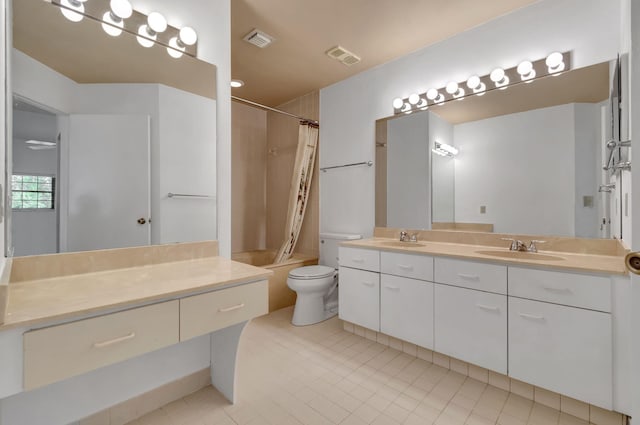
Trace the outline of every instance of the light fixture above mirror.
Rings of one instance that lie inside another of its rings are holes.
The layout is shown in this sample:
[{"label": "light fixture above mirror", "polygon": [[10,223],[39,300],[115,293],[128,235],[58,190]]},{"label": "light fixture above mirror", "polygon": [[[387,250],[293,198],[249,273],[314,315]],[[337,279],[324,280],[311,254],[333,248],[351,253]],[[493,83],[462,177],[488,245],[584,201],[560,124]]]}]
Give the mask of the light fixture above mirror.
[{"label": "light fixture above mirror", "polygon": [[53,4],[59,7],[62,14],[71,22],[80,22],[86,16],[101,22],[102,28],[105,33],[113,37],[118,37],[125,31],[135,35],[138,42],[142,47],[149,48],[156,44],[165,46],[169,55],[174,58],[179,58],[184,54],[197,57],[197,33],[193,28],[186,26],[179,29],[169,25],[166,18],[159,12],[152,12],[147,15],[134,10],[129,0],[50,0]]},{"label": "light fixture above mirror", "polygon": [[[510,86],[523,83],[529,83],[536,78],[558,75],[564,71],[570,69],[571,52],[553,52],[545,58],[533,62],[528,60],[522,61],[516,66],[506,69],[499,67],[494,68],[490,74],[482,76],[473,75],[464,82],[450,81],[442,88],[432,88],[421,94],[414,93],[406,98],[395,98],[392,103],[394,114],[409,114],[416,111],[425,110],[434,105],[441,105],[445,102],[453,100],[462,100],[467,96],[482,96],[486,91],[497,90],[505,90]],[[471,91],[467,93],[464,88],[464,84]]]}]

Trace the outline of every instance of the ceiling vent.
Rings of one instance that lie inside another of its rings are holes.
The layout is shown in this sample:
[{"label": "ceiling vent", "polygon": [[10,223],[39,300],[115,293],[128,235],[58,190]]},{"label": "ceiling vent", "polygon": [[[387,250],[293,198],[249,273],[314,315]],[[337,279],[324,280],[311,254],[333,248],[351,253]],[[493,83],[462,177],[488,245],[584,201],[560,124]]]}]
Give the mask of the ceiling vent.
[{"label": "ceiling vent", "polygon": [[329,49],[326,53],[328,56],[341,62],[346,66],[350,66],[359,63],[361,60],[361,58],[344,48],[340,46],[336,46],[336,47]]},{"label": "ceiling vent", "polygon": [[254,45],[260,48],[264,48],[268,46],[273,42],[274,38],[271,36],[257,29],[254,29],[246,35],[243,39],[249,43]]}]

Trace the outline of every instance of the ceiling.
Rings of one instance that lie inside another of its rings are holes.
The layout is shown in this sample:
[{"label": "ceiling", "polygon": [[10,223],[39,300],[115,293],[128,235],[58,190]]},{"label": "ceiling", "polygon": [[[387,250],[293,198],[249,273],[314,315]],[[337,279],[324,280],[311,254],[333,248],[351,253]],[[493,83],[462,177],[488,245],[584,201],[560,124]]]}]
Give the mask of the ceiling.
[{"label": "ceiling", "polygon": [[[231,50],[232,78],[245,81],[244,87],[234,89],[231,94],[271,106],[276,106],[317,89],[322,88],[373,67],[385,63],[479,25],[492,19],[533,3],[538,0],[347,0],[232,0],[231,5]],[[360,57],[362,61],[349,67],[327,56],[325,52],[338,44]],[[276,38],[274,42],[263,50],[242,40],[255,27]]]}]

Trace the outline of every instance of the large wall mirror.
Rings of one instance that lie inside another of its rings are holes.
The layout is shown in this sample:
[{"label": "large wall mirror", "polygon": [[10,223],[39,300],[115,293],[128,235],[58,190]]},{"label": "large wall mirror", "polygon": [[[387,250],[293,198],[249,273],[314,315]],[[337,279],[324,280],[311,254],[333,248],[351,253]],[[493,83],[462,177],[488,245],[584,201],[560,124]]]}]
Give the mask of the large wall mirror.
[{"label": "large wall mirror", "polygon": [[[164,45],[142,47],[133,35],[125,31],[118,36],[107,35],[99,20],[86,16],[78,23],[65,18],[56,4],[39,0],[13,0],[13,47],[11,59],[13,143],[7,146],[7,185],[12,192],[6,245],[8,254],[29,255],[216,239],[216,118],[215,67],[186,54],[172,58]],[[105,11],[110,3],[104,0]]]},{"label": "large wall mirror", "polygon": [[[613,175],[602,168],[607,156],[606,141],[613,137],[613,121],[610,95],[612,62],[595,65],[488,92],[481,96],[471,96],[407,115],[402,114],[376,121],[376,226],[422,229],[465,230],[488,232],[597,238],[621,237],[619,189],[607,187]],[[451,152],[437,148],[442,145],[455,147]]]}]

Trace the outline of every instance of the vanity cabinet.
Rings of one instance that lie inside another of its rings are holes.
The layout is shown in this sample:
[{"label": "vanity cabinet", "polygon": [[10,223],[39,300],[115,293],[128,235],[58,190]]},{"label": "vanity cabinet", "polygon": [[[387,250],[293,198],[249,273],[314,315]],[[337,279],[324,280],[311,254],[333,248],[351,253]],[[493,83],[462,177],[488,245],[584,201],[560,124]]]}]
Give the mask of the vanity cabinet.
[{"label": "vanity cabinet", "polygon": [[503,374],[507,372],[507,266],[444,258],[435,258],[435,273],[435,351],[484,367]]},{"label": "vanity cabinet", "polygon": [[339,318],[375,331],[380,331],[380,296],[379,251],[343,247],[339,247]]},{"label": "vanity cabinet", "polygon": [[433,276],[433,257],[423,255],[389,252],[380,252],[381,279],[380,298],[380,332],[398,338],[428,349],[433,349],[434,345],[433,324],[434,293]]},{"label": "vanity cabinet", "polygon": [[613,408],[613,345],[611,305],[611,279],[603,276],[509,267],[509,376],[609,409]]}]

